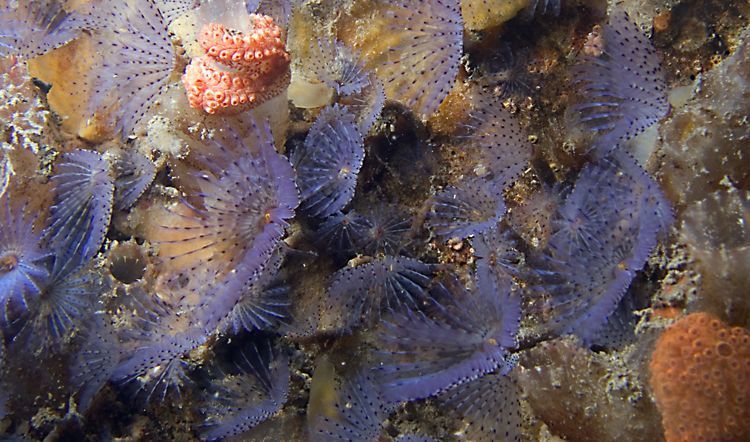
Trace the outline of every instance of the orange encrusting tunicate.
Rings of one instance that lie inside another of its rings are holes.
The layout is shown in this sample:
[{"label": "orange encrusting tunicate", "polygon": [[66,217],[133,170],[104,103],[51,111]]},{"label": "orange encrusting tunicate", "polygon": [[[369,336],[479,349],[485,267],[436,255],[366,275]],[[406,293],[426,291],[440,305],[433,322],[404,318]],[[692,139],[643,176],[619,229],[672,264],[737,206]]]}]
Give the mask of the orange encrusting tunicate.
[{"label": "orange encrusting tunicate", "polygon": [[676,322],[662,334],[657,342],[650,364],[651,377],[650,381],[662,418],[667,442],[682,441],[731,441],[750,440],[750,332],[742,327],[731,327],[709,313],[693,313]]},{"label": "orange encrusting tunicate", "polygon": [[276,25],[271,17],[253,14],[251,17],[254,24],[252,31],[246,33],[238,30],[230,29],[221,24],[211,23],[203,26],[198,37],[199,43],[206,55],[194,58],[188,66],[181,80],[187,91],[190,107],[201,109],[210,114],[222,114],[237,113],[254,108],[282,92],[290,83],[290,57],[282,40],[282,30]]}]

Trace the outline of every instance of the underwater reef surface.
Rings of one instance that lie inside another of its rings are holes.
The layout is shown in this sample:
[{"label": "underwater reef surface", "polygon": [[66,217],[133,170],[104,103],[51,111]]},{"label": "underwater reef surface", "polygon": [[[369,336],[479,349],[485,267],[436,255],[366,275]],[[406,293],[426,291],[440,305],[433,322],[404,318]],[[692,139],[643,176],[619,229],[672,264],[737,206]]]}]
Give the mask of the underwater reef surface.
[{"label": "underwater reef surface", "polygon": [[737,0],[0,0],[0,440],[536,441],[750,440],[750,302],[747,291],[750,268],[750,4]]}]

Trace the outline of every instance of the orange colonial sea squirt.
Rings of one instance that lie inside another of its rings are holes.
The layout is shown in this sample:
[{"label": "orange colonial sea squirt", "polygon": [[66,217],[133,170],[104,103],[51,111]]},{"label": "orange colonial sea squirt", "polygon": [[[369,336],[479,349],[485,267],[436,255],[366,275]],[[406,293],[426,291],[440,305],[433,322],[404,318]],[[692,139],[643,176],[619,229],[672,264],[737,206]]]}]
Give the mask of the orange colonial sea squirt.
[{"label": "orange colonial sea squirt", "polygon": [[245,111],[256,107],[279,94],[290,84],[290,57],[284,46],[281,28],[268,16],[252,14],[253,30],[246,32],[228,28],[221,24],[211,23],[204,25],[199,33],[198,40],[206,55],[194,58],[188,66],[182,80],[187,92],[190,107],[201,109],[210,114],[230,114]]},{"label": "orange colonial sea squirt", "polygon": [[742,327],[731,327],[709,313],[693,313],[673,324],[658,339],[650,364],[651,377],[650,382],[660,411],[667,441],[750,441],[750,332]]}]

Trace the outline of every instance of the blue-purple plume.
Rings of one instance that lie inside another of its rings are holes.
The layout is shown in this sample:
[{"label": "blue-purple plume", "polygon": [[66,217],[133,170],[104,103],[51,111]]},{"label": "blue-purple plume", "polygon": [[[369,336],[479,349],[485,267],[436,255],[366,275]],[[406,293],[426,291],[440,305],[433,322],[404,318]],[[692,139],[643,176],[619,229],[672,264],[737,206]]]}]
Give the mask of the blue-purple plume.
[{"label": "blue-purple plume", "polygon": [[474,255],[477,259],[477,284],[492,284],[487,290],[496,290],[494,279],[501,281],[508,278],[519,276],[524,257],[518,249],[518,241],[512,230],[499,227],[494,227],[478,235],[473,239],[472,244],[474,251]]},{"label": "blue-purple plume", "polygon": [[109,162],[100,154],[94,151],[76,150],[61,155],[54,169],[51,179],[54,195],[54,203],[50,211],[50,220],[45,232],[45,237],[56,256],[54,274],[59,275],[70,274],[81,268],[97,254],[103,243],[108,229],[113,209],[114,183],[110,173]]},{"label": "blue-purple plume", "polygon": [[108,106],[115,99],[117,121],[116,127],[124,139],[133,133],[168,84],[177,61],[167,28],[168,24],[155,0],[137,0],[133,2],[125,2],[114,0],[106,0],[94,7],[89,7],[85,19],[92,28],[96,51],[101,57],[101,65],[90,79],[86,79],[94,92],[89,102],[88,113],[92,115],[101,107]]},{"label": "blue-purple plume", "polygon": [[391,2],[385,13],[389,23],[389,31],[398,38],[396,46],[388,48],[388,61],[377,68],[378,76],[383,80],[388,98],[402,102],[417,113],[426,118],[434,113],[453,87],[459,68],[459,62],[463,52],[463,21],[458,0],[407,0]]},{"label": "blue-purple plume", "polygon": [[207,417],[201,429],[201,439],[208,441],[216,441],[241,435],[278,412],[287,400],[290,376],[289,361],[284,351],[265,338],[260,338],[234,354],[232,366],[223,370],[225,374],[212,383],[209,391],[205,392],[200,408],[201,413]]},{"label": "blue-purple plume", "polygon": [[659,239],[666,234],[672,221],[671,210],[658,186],[633,159],[621,151],[616,151],[611,159],[589,164],[581,172],[572,191],[566,198],[553,221],[553,232],[536,273],[539,278],[539,287],[552,296],[546,309],[550,309],[551,330],[577,334],[586,342],[590,341],[619,303],[637,271],[643,267]]},{"label": "blue-purple plume", "polygon": [[515,363],[508,350],[516,346],[516,336],[520,320],[520,296],[514,288],[511,279],[497,280],[493,286],[478,283],[475,291],[470,291],[453,275],[448,274],[432,287],[424,305],[418,310],[411,308],[390,308],[375,332],[375,363],[373,370],[376,378],[382,387],[384,398],[389,402],[409,401],[429,397],[461,384],[472,381],[496,370],[505,375]]},{"label": "blue-purple plume", "polygon": [[66,12],[59,1],[55,0],[14,1],[10,0],[1,0],[0,5],[0,56],[15,55],[25,58],[33,58],[65,44],[78,36],[82,23],[77,15]]},{"label": "blue-purple plume", "polygon": [[134,150],[120,151],[112,163],[112,174],[114,177],[115,192],[114,197],[114,202],[116,210],[126,210],[133,206],[140,197],[148,188],[152,182],[155,176],[156,168],[154,164],[148,157]]},{"label": "blue-purple plume", "polygon": [[171,208],[171,215],[159,229],[172,238],[159,241],[160,255],[176,264],[185,262],[183,269],[171,279],[175,282],[184,277],[190,278],[205,272],[218,274],[214,281],[211,274],[197,278],[198,283],[189,287],[195,293],[210,290],[213,296],[198,296],[198,303],[190,303],[195,296],[188,296],[185,306],[200,312],[199,316],[207,329],[212,329],[226,316],[250,284],[255,282],[272,257],[299,202],[292,166],[286,158],[276,152],[268,125],[260,127],[251,120],[251,128],[259,142],[249,147],[235,131],[225,128],[215,134],[214,139],[206,143],[202,152],[194,155],[193,159],[202,169],[195,174],[198,191],[190,194],[182,203],[183,211]]},{"label": "blue-purple plume", "polygon": [[33,349],[57,350],[69,342],[88,327],[96,309],[96,300],[105,292],[106,286],[100,274],[85,266],[81,271],[74,274],[58,275],[52,279],[42,292],[32,315],[14,340],[22,341],[27,348]]},{"label": "blue-purple plume", "polygon": [[369,222],[369,228],[365,230],[358,248],[358,252],[371,256],[388,255],[398,255],[409,241],[409,233],[411,229],[411,221],[405,209],[396,205],[384,204],[373,204],[369,209],[362,212]]},{"label": "blue-purple plume", "polygon": [[466,121],[463,125],[463,133],[460,137],[467,143],[467,147],[473,150],[477,160],[474,173],[491,181],[499,191],[506,188],[516,180],[528,166],[532,151],[531,144],[515,118],[504,108],[501,100],[493,95],[492,92],[479,86],[475,86],[471,93],[472,108]]},{"label": "blue-purple plume", "polygon": [[449,186],[439,192],[428,201],[429,210],[426,215],[426,225],[439,236],[450,238],[455,237],[463,238],[483,232],[495,226],[505,214],[506,208],[501,189],[497,189],[491,182],[481,178],[462,180],[454,186]]},{"label": "blue-purple plume", "polygon": [[178,396],[188,379],[185,372],[186,362],[183,358],[185,354],[207,341],[207,332],[200,327],[200,322],[192,318],[190,314],[182,314],[171,304],[154,295],[139,290],[131,293],[129,297],[121,301],[120,311],[126,312],[127,326],[118,328],[113,336],[106,334],[106,327],[91,344],[95,352],[86,354],[83,363],[96,366],[92,356],[96,357],[99,350],[118,355],[114,367],[109,374],[109,379],[119,384],[134,388],[134,395],[146,403],[153,399],[164,400],[171,391]]},{"label": "blue-purple plume", "polygon": [[379,115],[385,103],[385,94],[382,83],[371,71],[367,70],[360,53],[339,41],[318,40],[316,45],[312,45],[311,50],[312,54],[306,62],[315,81],[321,81],[336,92],[336,102],[340,105],[344,105],[355,117],[361,134],[366,135]]},{"label": "blue-purple plume", "polygon": [[[254,302],[258,299],[242,297],[263,295],[263,273],[273,267],[274,252],[299,201],[292,168],[287,159],[276,152],[268,125],[260,127],[252,119],[249,123],[254,142],[252,146],[247,145],[239,134],[228,127],[216,132],[192,158],[195,165],[201,169],[194,174],[195,186],[181,203],[183,210],[172,209],[159,231],[164,238],[158,242],[160,256],[177,268],[164,276],[161,287],[165,297],[164,301],[146,293],[129,299],[133,305],[122,309],[132,313],[127,333],[117,335],[116,344],[121,356],[110,378],[119,383],[134,383],[144,398],[164,398],[170,390],[178,393],[186,381],[184,355],[205,342],[225,320],[224,326],[251,327],[277,319],[271,309],[282,306],[271,299]],[[238,308],[235,323],[229,318],[234,308]]]},{"label": "blue-purple plume", "polygon": [[200,2],[199,0],[154,0],[165,22],[169,24],[182,15],[198,6]]},{"label": "blue-purple plume", "polygon": [[324,220],[315,232],[317,238],[316,242],[319,247],[324,249],[333,255],[347,260],[353,256],[360,248],[372,227],[370,220],[366,217],[353,209],[345,213],[341,212],[335,213]]},{"label": "blue-purple plume", "polygon": [[422,302],[426,298],[436,272],[440,266],[433,264],[428,264],[414,259],[403,257],[386,256],[354,267],[347,267],[336,272],[330,285],[328,295],[329,303],[338,306],[344,306],[343,310],[350,316],[343,322],[349,327],[357,325],[363,318],[366,325],[379,319],[382,311],[401,308],[418,309]]},{"label": "blue-purple plume", "polygon": [[230,330],[235,334],[239,334],[243,330],[250,332],[254,330],[274,330],[285,324],[289,324],[291,301],[289,297],[290,287],[282,283],[278,278],[278,273],[284,259],[284,255],[281,251],[277,251],[272,258],[257,281],[253,282],[243,294],[224,320],[220,328],[225,331]]},{"label": "blue-purple plume", "polygon": [[[4,372],[5,364],[5,350],[4,339],[0,339],[0,388],[0,409],[0,419],[4,418],[6,414],[6,404],[8,397],[8,388],[5,382],[6,377]],[[2,338],[1,334],[0,338]]]},{"label": "blue-purple plume", "polygon": [[97,394],[113,374],[123,355],[117,336],[108,316],[103,311],[95,314],[85,332],[86,334],[80,349],[73,357],[69,367],[69,375],[72,384],[76,389],[76,399],[79,411],[85,412],[93,401]]},{"label": "blue-purple plume", "polygon": [[336,416],[332,417],[322,415],[314,416],[311,423],[310,434],[311,440],[315,442],[338,441],[351,441],[374,442],[378,441],[381,433],[381,426],[388,414],[388,410],[379,393],[375,382],[365,372],[358,372],[350,377],[340,380],[335,392],[337,398],[334,404]]},{"label": "blue-purple plume", "polygon": [[580,101],[568,110],[573,127],[580,127],[597,135],[593,145],[596,151],[605,155],[651,126],[667,114],[669,106],[666,96],[666,84],[659,58],[652,44],[626,12],[618,11],[610,16],[609,23],[601,27],[600,32],[594,31],[581,56],[581,61],[572,71],[573,84],[580,96]]},{"label": "blue-purple plume", "polygon": [[19,319],[35,306],[51,274],[52,253],[44,247],[41,236],[35,227],[36,218],[27,212],[26,204],[11,200],[11,195],[7,192],[0,197],[0,305],[2,309],[0,316],[0,324],[4,329]]},{"label": "blue-purple plume", "polygon": [[404,209],[394,205],[378,204],[361,214],[353,209],[346,213],[337,213],[326,219],[317,230],[318,244],[327,251],[335,256],[348,259],[357,253],[371,256],[386,255],[397,255],[409,241],[408,235],[411,229],[411,221],[404,213]]},{"label": "blue-purple plume", "polygon": [[509,441],[521,441],[521,431],[522,421],[518,387],[510,376],[496,373],[490,373],[476,380],[459,385],[439,396],[442,405],[441,409],[447,410],[448,414],[464,420],[468,424],[464,432],[467,439],[480,442]]},{"label": "blue-purple plume", "polygon": [[341,210],[350,202],[354,195],[358,174],[364,159],[364,142],[353,116],[345,106],[334,105],[323,110],[311,128],[303,145],[293,153],[292,161],[297,172],[297,180],[302,200],[301,209],[313,217],[327,217]]},{"label": "blue-purple plume", "polygon": [[316,78],[335,90],[337,94],[345,96],[361,92],[369,83],[369,74],[358,54],[338,40],[331,41],[318,39],[317,44],[311,44],[311,50],[314,54],[309,62],[309,67]]}]

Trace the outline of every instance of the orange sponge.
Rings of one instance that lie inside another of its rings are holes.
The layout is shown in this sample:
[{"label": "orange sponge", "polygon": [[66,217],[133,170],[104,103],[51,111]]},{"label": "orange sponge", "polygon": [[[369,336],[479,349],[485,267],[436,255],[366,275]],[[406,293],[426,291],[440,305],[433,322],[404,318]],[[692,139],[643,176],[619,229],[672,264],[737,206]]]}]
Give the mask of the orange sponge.
[{"label": "orange sponge", "polygon": [[676,441],[731,441],[750,440],[750,333],[742,327],[731,327],[712,315],[705,313],[693,313],[678,321],[663,333],[658,340],[650,363],[651,383],[662,418],[667,442]]}]

